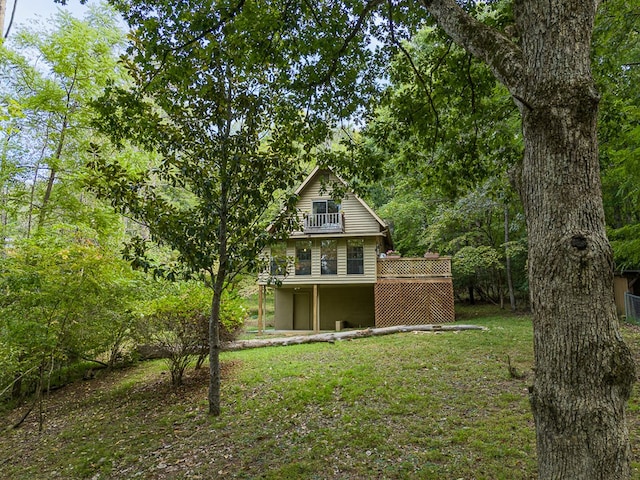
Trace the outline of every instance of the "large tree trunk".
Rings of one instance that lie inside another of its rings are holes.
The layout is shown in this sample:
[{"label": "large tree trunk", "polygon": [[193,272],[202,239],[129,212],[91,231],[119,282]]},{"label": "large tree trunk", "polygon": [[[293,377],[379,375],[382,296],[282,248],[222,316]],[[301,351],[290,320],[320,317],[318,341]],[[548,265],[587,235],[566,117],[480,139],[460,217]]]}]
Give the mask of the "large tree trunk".
[{"label": "large tree trunk", "polygon": [[632,358],[619,333],[613,298],[613,264],[611,248],[606,237],[599,171],[596,125],[598,102],[590,71],[590,45],[596,2],[520,2],[518,17],[527,72],[526,103],[521,106],[525,151],[521,181],[521,193],[527,221],[529,248],[529,280],[534,321],[535,379],[530,395],[535,421],[540,478],[603,479],[629,478],[630,473],[630,449],[624,410],[635,376]]},{"label": "large tree trunk", "polygon": [[529,245],[529,281],[534,323],[535,377],[530,396],[536,427],[539,477],[543,479],[621,479],[630,477],[630,450],[625,410],[635,376],[633,360],[619,333],[613,300],[613,260],[605,230],[598,162],[596,127],[598,100],[590,70],[591,35],[598,1],[576,0],[515,0],[514,13],[519,38],[516,42],[468,17],[452,0],[423,0],[424,4],[455,41],[488,63],[496,75],[509,89],[521,110],[525,148],[520,181],[520,192],[526,214]]},{"label": "large tree trunk", "polygon": [[531,400],[536,426],[540,478],[605,479],[629,478],[629,445],[624,409],[635,376],[632,358],[619,333],[613,298],[613,264],[611,250],[605,234],[600,188],[595,128],[596,124],[597,99],[591,85],[567,86],[564,104],[559,105],[556,98],[538,99],[532,110],[522,112],[526,146],[522,175],[522,197],[527,219],[529,246],[529,281],[534,322],[535,381],[531,391]]}]

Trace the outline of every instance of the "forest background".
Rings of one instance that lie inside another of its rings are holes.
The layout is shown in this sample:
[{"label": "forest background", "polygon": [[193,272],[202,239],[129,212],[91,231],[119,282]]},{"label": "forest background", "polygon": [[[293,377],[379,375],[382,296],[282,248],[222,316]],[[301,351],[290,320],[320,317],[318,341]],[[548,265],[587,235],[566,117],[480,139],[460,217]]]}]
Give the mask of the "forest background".
[{"label": "forest background", "polygon": [[[3,43],[0,60],[2,108],[0,115],[0,201],[2,228],[0,347],[0,393],[16,402],[31,392],[41,392],[79,364],[87,361],[112,366],[125,361],[133,343],[163,341],[158,332],[167,332],[167,317],[177,334],[199,326],[210,307],[209,291],[199,277],[184,281],[180,254],[166,246],[151,246],[157,262],[135,270],[122,254],[122,246],[135,237],[150,239],[147,226],[114,211],[110,203],[95,197],[95,172],[90,167],[104,153],[123,162],[134,172],[154,172],[162,154],[151,155],[127,141],[116,149],[97,126],[93,101],[103,95],[107,86],[131,83],[125,63],[118,60],[127,47],[121,21],[106,5],[90,7],[82,21],[60,11],[51,22],[15,28]],[[495,81],[487,69],[428,24],[418,34],[400,45],[382,82],[367,97],[371,105],[341,121],[329,116],[322,118],[326,133],[320,145],[296,158],[298,177],[316,161],[334,168],[390,223],[397,249],[405,256],[420,256],[429,250],[452,256],[457,300],[492,302],[526,310],[528,290],[526,268],[527,241],[522,208],[512,185],[518,181],[510,169],[522,155],[522,141],[517,111],[506,90]],[[601,97],[599,126],[600,160],[607,225],[618,269],[640,269],[640,121],[638,16],[633,7],[618,0],[602,4],[596,26],[593,49],[593,70]],[[230,286],[222,303],[228,332],[235,331],[246,315],[238,291]],[[486,22],[499,26],[510,14],[497,3],[479,12]],[[157,176],[158,186],[165,198],[189,203]],[[281,206],[276,200],[260,219],[264,226]],[[249,268],[242,273],[250,283],[254,274]]]}]

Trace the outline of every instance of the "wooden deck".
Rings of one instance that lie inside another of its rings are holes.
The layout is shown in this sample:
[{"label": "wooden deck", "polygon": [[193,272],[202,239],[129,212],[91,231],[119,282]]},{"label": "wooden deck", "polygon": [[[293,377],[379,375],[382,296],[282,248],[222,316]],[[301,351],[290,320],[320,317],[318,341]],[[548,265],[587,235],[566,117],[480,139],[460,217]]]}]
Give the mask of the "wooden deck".
[{"label": "wooden deck", "polygon": [[377,277],[380,279],[405,278],[446,278],[451,277],[451,257],[439,257],[437,258],[384,258],[378,259],[377,266]]},{"label": "wooden deck", "polygon": [[455,320],[453,288],[450,257],[432,258],[387,258],[379,259],[377,263],[377,274],[378,278],[375,288],[375,321],[376,327],[387,327],[397,325],[408,325],[437,324],[451,322]]}]

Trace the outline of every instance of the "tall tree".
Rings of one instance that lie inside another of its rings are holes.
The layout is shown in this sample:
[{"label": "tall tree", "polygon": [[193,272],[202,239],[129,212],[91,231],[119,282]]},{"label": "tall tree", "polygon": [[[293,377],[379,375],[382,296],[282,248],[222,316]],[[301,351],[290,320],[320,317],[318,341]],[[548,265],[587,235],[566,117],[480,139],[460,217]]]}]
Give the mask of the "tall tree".
[{"label": "tall tree", "polygon": [[81,192],[81,173],[84,156],[91,137],[89,125],[89,102],[104,88],[108,76],[114,76],[118,70],[116,50],[122,42],[123,35],[116,24],[114,12],[104,7],[97,7],[89,10],[85,20],[77,20],[67,13],[59,12],[47,27],[38,26],[19,29],[13,37],[0,46],[0,73],[6,81],[0,86],[0,97],[6,106],[0,119],[0,126],[3,136],[0,151],[0,190],[4,237],[20,238],[30,236],[36,228],[61,221],[70,222],[69,216],[79,216],[82,209],[86,215],[93,208],[91,198]]},{"label": "tall tree", "polygon": [[[270,207],[280,192],[288,190],[297,181],[300,129],[304,127],[304,118],[274,81],[283,75],[271,42],[255,42],[246,33],[250,25],[268,32],[279,12],[243,10],[223,3],[170,0],[151,4],[144,1],[114,1],[134,31],[128,57],[133,83],[126,86],[113,86],[96,105],[100,113],[99,126],[116,143],[130,142],[161,155],[154,170],[133,171],[109,155],[98,154],[93,164],[97,174],[92,186],[100,195],[111,199],[114,206],[147,226],[153,240],[178,252],[178,260],[192,272],[203,273],[213,292],[209,322],[210,370],[209,413],[220,415],[219,323],[222,294],[229,281],[242,272],[257,266],[259,253],[268,241],[265,220]],[[130,254],[146,267],[145,242],[140,239],[131,245]],[[165,264],[157,269],[167,271]]]},{"label": "tall tree", "polygon": [[516,179],[524,208],[529,242],[528,265],[534,329],[535,379],[529,393],[536,426],[540,478],[613,479],[630,477],[630,447],[624,411],[635,379],[635,367],[630,351],[620,335],[613,299],[613,258],[606,235],[599,169],[596,128],[599,98],[591,72],[591,41],[598,3],[573,0],[515,0],[510,3],[513,21],[509,29],[496,28],[478,20],[472,13],[477,3],[452,0],[422,0],[420,8],[410,3],[374,0],[361,3],[328,1],[315,4],[308,17],[299,19],[320,39],[340,38],[330,44],[311,42],[315,53],[300,70],[304,79],[305,67],[313,68],[317,80],[335,79],[328,89],[343,86],[346,79],[357,80],[363,77],[342,75],[360,59],[357,54],[367,34],[386,30],[393,45],[402,29],[393,24],[402,15],[408,27],[429,17],[468,52],[485,62],[499,81],[506,87],[521,114],[524,154]]},{"label": "tall tree", "polygon": [[591,38],[598,2],[564,1],[514,1],[513,8],[516,37],[510,37],[477,21],[452,0],[423,0],[423,5],[453,40],[487,63],[495,75],[509,90],[521,113],[525,149],[520,174],[520,192],[526,214],[529,243],[529,279],[534,323],[535,379],[530,394],[536,427],[539,474],[540,478],[628,478],[630,474],[630,450],[624,410],[636,375],[632,357],[619,332],[612,293],[613,266],[611,250],[605,232],[599,171],[596,126],[599,98],[591,75],[590,56]]}]

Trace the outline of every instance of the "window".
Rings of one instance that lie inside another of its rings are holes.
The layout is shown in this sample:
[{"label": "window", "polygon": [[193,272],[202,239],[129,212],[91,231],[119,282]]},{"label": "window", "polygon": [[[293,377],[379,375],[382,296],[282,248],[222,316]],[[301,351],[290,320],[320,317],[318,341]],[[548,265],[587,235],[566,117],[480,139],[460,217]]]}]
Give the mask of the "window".
[{"label": "window", "polygon": [[270,275],[286,275],[287,271],[286,243],[280,242],[271,246],[270,269]]},{"label": "window", "polygon": [[311,275],[311,241],[297,241],[295,245],[296,245],[296,254],[295,275]]},{"label": "window", "polygon": [[321,274],[337,274],[337,240],[322,240],[321,245]]},{"label": "window", "polygon": [[340,213],[340,205],[333,200],[315,200],[312,204],[312,213],[315,215],[323,214]]},{"label": "window", "polygon": [[330,199],[323,199],[312,201],[312,210],[311,214],[305,216],[305,231],[311,231],[327,233],[339,232],[340,234],[343,230],[343,224],[340,204]]},{"label": "window", "polygon": [[364,239],[347,239],[347,274],[364,274]]}]

